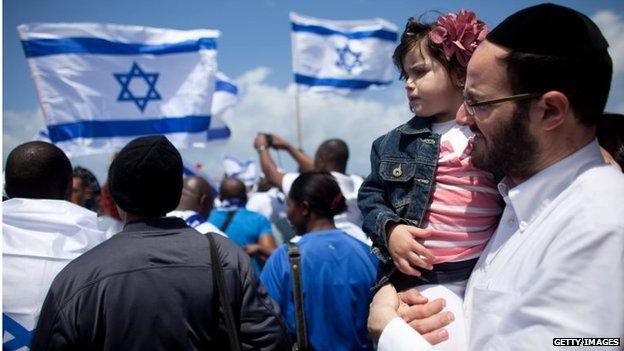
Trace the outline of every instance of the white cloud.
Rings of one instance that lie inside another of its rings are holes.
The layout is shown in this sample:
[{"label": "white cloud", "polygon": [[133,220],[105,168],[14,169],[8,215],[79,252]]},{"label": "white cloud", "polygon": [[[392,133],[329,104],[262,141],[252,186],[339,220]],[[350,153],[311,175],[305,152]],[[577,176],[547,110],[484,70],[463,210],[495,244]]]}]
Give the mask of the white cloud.
[{"label": "white cloud", "polygon": [[600,10],[592,18],[599,27],[609,44],[609,52],[613,61],[614,72],[612,82],[612,88],[610,94],[610,98],[606,110],[612,112],[624,113],[624,35],[624,17],[620,14],[610,10]]},{"label": "white cloud", "polygon": [[615,73],[619,74],[624,72],[624,36],[622,35],[624,32],[624,17],[614,11],[608,10],[603,10],[596,13],[592,18],[599,27],[609,44],[609,52],[613,60]]},{"label": "white cloud", "polygon": [[3,163],[11,150],[22,143],[33,140],[33,139],[39,131],[45,128],[44,120],[40,108],[32,111],[5,111],[3,114],[3,155]]}]

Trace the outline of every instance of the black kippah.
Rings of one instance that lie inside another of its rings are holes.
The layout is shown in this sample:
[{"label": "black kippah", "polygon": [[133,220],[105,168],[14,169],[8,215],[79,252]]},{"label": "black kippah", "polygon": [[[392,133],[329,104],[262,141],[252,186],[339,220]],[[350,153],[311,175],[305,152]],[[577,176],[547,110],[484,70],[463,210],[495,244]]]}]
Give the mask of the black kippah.
[{"label": "black kippah", "polygon": [[109,184],[112,197],[115,202],[120,208],[129,213],[153,217],[159,217],[176,208],[180,199],[183,181],[183,166],[181,156],[174,146],[163,136],[148,136],[135,139],[126,145],[119,153],[111,165],[109,172]]},{"label": "black kippah", "polygon": [[548,3],[527,8],[519,11],[510,16],[492,30],[487,36],[488,41],[514,51],[525,53],[547,55],[561,55],[565,56],[604,51],[608,48],[608,44],[596,24],[586,15],[566,7]]}]

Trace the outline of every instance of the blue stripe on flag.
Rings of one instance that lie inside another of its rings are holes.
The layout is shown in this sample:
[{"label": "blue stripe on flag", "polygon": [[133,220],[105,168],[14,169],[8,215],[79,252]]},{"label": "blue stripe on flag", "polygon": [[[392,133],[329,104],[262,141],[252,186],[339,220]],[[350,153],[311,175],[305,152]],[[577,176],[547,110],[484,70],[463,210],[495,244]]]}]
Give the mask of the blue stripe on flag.
[{"label": "blue stripe on flag", "polygon": [[363,89],[367,88],[371,86],[386,85],[391,84],[391,81],[379,81],[357,80],[345,79],[323,78],[317,78],[303,75],[299,74],[295,74],[295,82],[299,84],[310,86],[323,86],[339,88],[356,89]]},{"label": "blue stripe on flag", "polygon": [[30,347],[31,341],[34,331],[29,331],[22,326],[10,317],[4,313],[2,314],[3,328],[3,335],[6,331],[14,337],[12,339],[3,343],[3,351],[10,351],[17,350],[24,347]]},{"label": "blue stripe on flag", "polygon": [[208,130],[207,135],[207,140],[219,139],[228,138],[230,137],[231,133],[230,129],[228,127],[225,127],[217,129],[212,129]]},{"label": "blue stripe on flag", "polygon": [[292,23],[292,30],[295,32],[307,32],[325,36],[334,35],[340,35],[348,38],[349,39],[353,39],[376,38],[396,42],[399,34],[396,32],[382,29],[370,31],[348,32],[344,32],[317,25],[305,25],[293,22]]},{"label": "blue stripe on flag", "polygon": [[224,91],[229,92],[235,95],[239,94],[238,93],[238,88],[234,85],[230,83],[225,81],[217,80],[216,83],[215,91]]},{"label": "blue stripe on flag", "polygon": [[197,40],[190,40],[176,43],[160,44],[154,45],[134,43],[125,43],[110,41],[99,38],[91,38],[77,37],[75,38],[49,39],[23,40],[22,43],[27,58],[51,55],[64,54],[99,54],[122,55],[132,55],[147,54],[158,55],[189,52],[195,52],[203,49],[216,50],[216,42],[215,38],[201,38]]},{"label": "blue stripe on flag", "polygon": [[164,118],[140,120],[134,120],[84,121],[62,124],[47,126],[52,143],[78,138],[124,137],[146,135],[176,133],[184,132],[189,133],[203,132],[208,130],[210,125],[211,116],[189,116],[174,118]]}]

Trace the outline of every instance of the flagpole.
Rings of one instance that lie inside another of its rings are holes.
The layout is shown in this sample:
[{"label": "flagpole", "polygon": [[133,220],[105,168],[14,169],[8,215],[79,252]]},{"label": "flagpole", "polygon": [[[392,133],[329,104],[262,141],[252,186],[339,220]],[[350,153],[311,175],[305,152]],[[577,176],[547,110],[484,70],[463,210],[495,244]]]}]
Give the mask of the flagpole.
[{"label": "flagpole", "polygon": [[295,99],[296,125],[297,141],[298,147],[301,151],[302,149],[302,143],[301,122],[301,118],[300,97],[300,93],[299,86],[300,85],[296,84]]},{"label": "flagpole", "polygon": [[[297,144],[299,149],[302,150],[302,144],[301,121],[300,93],[300,88],[295,78],[295,112],[296,124]],[[296,71],[295,66],[297,62],[297,56],[296,41],[293,36],[293,34],[291,31],[291,52],[293,69],[293,73]],[[292,26],[292,20],[295,13],[291,12],[290,14],[291,24]],[[293,74],[293,79],[295,75]]]}]

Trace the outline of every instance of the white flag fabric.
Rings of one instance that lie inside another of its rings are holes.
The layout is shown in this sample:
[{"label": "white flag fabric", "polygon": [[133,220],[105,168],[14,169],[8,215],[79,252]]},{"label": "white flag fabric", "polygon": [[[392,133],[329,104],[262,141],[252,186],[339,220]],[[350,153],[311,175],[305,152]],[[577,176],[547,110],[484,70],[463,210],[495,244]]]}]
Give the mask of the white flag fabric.
[{"label": "white flag fabric", "polygon": [[212,98],[217,70],[217,54],[216,43],[220,31],[203,29],[185,31],[137,26],[89,23],[38,23],[21,25],[18,29],[46,122],[49,138],[71,156],[116,151],[139,135],[164,134],[179,148],[189,147],[194,141],[204,141],[211,126]]},{"label": "white flag fabric", "polygon": [[251,160],[242,161],[232,156],[225,156],[223,160],[223,165],[226,177],[235,178],[241,180],[247,186],[251,186],[255,183],[258,178],[257,172],[257,168],[255,162]]},{"label": "white flag fabric", "polygon": [[3,350],[28,350],[44,299],[55,276],[71,261],[105,240],[104,233],[98,229],[98,221],[97,214],[67,201],[14,198],[3,202],[3,219],[2,223],[3,259]]},{"label": "white flag fabric", "polygon": [[381,18],[368,20],[346,21],[337,21],[314,18],[290,13],[293,63],[295,83],[305,90],[323,93],[327,92],[345,94],[373,87],[380,87],[391,83],[393,71],[392,54],[395,48],[398,36],[397,27],[393,24]]},{"label": "white flag fabric", "polygon": [[[205,136],[205,140],[193,143],[193,147],[207,147],[206,142],[210,141],[226,139],[230,137],[231,133],[230,129],[225,123],[222,117],[225,111],[234,106],[238,101],[238,87],[226,75],[221,72],[217,72],[216,79],[215,89],[212,97],[211,116],[210,126]],[[42,141],[53,143],[49,135],[48,130],[40,130],[32,139]],[[79,155],[74,153],[73,156]]]},{"label": "white flag fabric", "polygon": [[231,133],[230,129],[225,123],[223,119],[223,113],[238,103],[238,88],[233,81],[221,72],[217,72],[216,77],[215,91],[212,97],[211,116],[212,118],[210,128],[208,131],[204,142],[193,143],[193,147],[207,147],[206,141],[207,142],[226,139],[230,137]]},{"label": "white flag fabric", "polygon": [[209,175],[197,166],[190,164],[187,160],[183,159],[183,176],[185,177],[190,176],[194,176],[204,178],[208,183],[215,197],[218,196],[219,192],[218,187],[215,186]]}]

